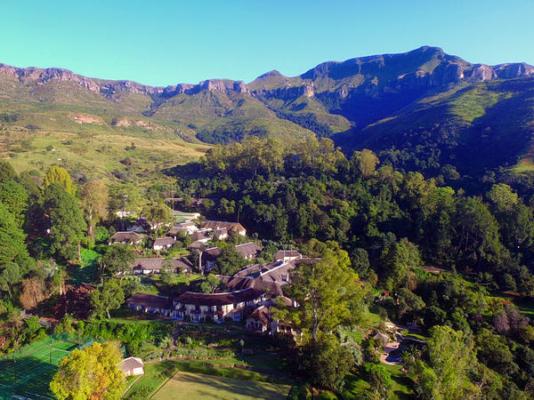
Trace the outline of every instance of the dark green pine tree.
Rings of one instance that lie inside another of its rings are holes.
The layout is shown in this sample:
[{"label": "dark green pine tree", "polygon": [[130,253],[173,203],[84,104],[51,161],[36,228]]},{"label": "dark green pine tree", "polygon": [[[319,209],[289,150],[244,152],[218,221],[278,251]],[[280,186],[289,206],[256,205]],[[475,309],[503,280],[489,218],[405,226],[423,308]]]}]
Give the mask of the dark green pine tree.
[{"label": "dark green pine tree", "polygon": [[45,189],[44,204],[44,212],[49,221],[49,227],[50,253],[66,261],[73,260],[80,257],[80,244],[86,230],[86,224],[78,200],[72,195],[66,192],[62,186],[54,183],[50,185]]}]

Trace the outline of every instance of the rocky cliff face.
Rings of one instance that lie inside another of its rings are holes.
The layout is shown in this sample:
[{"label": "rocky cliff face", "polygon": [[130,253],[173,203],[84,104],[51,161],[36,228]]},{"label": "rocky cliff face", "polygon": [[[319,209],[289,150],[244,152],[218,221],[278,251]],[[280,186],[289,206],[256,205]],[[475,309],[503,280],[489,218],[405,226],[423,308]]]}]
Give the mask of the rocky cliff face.
[{"label": "rocky cliff face", "polygon": [[92,92],[101,94],[108,97],[120,92],[137,93],[151,95],[163,93],[163,88],[153,87],[126,80],[113,81],[90,78],[79,75],[65,69],[55,68],[36,68],[32,67],[26,68],[18,68],[3,64],[0,64],[0,75],[7,76],[17,80],[23,84],[28,84],[44,85],[51,82],[72,82]]},{"label": "rocky cliff face", "polygon": [[[441,48],[425,46],[407,53],[378,55],[351,59],[341,62],[325,62],[296,77],[286,77],[276,70],[265,73],[249,84],[239,81],[216,79],[206,80],[196,84],[178,84],[165,87],[153,87],[126,80],[116,81],[88,78],[64,69],[54,68],[17,68],[0,63],[0,75],[24,85],[44,86],[56,82],[70,82],[107,99],[113,99],[123,94],[133,93],[149,96],[151,104],[151,115],[168,100],[180,95],[193,96],[207,92],[218,94],[251,97],[262,102],[281,116],[310,127],[310,120],[304,121],[302,115],[297,118],[291,117],[287,109],[281,110],[275,100],[280,100],[286,105],[300,99],[312,99],[329,113],[343,116],[354,126],[360,128],[400,109],[416,99],[432,93],[442,91],[460,83],[472,83],[503,79],[534,77],[534,67],[524,63],[503,64],[495,66],[472,64],[458,57],[446,54]],[[307,112],[304,108],[296,112]]]},{"label": "rocky cliff face", "polygon": [[323,63],[297,77],[286,77],[277,71],[271,71],[262,75],[249,85],[244,82],[218,79],[205,80],[197,84],[180,84],[164,87],[153,87],[126,80],[114,81],[88,78],[60,68],[18,68],[0,63],[0,74],[13,78],[24,84],[35,84],[42,85],[55,81],[73,82],[90,91],[109,97],[122,92],[169,97],[181,94],[195,94],[203,91],[247,94],[285,99],[302,96],[311,97],[320,92],[337,92],[340,98],[347,98],[351,91],[358,89],[366,93],[373,94],[395,90],[430,89],[458,83],[463,81],[473,82],[534,76],[534,66],[523,63],[502,64],[495,66],[468,63],[460,58],[446,54],[442,49],[426,46],[407,53],[382,55],[350,59],[343,62],[329,62]]}]

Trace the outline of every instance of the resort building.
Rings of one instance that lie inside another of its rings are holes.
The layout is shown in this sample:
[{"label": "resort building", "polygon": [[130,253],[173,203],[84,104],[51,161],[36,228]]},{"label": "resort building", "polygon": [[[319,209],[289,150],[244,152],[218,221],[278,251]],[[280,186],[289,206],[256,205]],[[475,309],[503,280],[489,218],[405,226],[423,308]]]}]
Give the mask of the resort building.
[{"label": "resort building", "polygon": [[209,294],[194,292],[186,292],[180,295],[175,302],[174,306],[173,317],[179,320],[189,320],[195,322],[207,321],[222,322],[227,318],[236,321],[241,321],[247,313],[251,311],[255,308],[264,300],[264,296],[263,292],[253,289],[244,289],[235,291]]}]

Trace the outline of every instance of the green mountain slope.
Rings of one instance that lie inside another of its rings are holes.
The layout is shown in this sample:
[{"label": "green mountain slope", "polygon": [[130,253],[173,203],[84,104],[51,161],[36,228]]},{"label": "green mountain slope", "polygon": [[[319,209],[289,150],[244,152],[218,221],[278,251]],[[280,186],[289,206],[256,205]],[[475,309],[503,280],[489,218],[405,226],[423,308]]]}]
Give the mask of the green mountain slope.
[{"label": "green mountain slope", "polygon": [[195,84],[179,84],[166,87],[152,87],[128,81],[111,81],[84,77],[62,69],[17,68],[0,64],[0,156],[12,159],[19,169],[40,169],[51,163],[64,163],[85,173],[110,177],[144,177],[173,163],[199,157],[211,144],[238,141],[250,135],[274,137],[286,142],[311,134],[332,138],[348,152],[365,147],[381,152],[393,162],[403,167],[437,171],[447,164],[471,173],[498,167],[513,167],[515,172],[527,172],[532,169],[534,148],[532,136],[532,87],[534,79],[534,67],[520,63],[491,66],[471,63],[433,47],[425,46],[407,53],[379,55],[321,64],[296,77],[287,77],[276,71],[266,73],[249,83],[227,80],[208,80]]},{"label": "green mountain slope", "polygon": [[424,98],[404,108],[397,114],[370,125],[357,132],[338,136],[339,142],[347,148],[355,148],[368,147],[385,153],[395,162],[410,168],[431,169],[450,164],[467,173],[476,174],[490,168],[503,167],[526,166],[531,161],[534,147],[534,79],[516,79],[485,82],[461,86],[447,92]]}]

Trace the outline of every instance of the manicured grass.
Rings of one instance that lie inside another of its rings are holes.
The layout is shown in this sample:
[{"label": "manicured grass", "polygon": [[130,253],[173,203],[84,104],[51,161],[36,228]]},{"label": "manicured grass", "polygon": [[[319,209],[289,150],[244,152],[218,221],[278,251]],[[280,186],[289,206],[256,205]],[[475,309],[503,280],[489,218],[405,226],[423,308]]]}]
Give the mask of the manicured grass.
[{"label": "manicured grass", "polygon": [[198,374],[183,372],[178,372],[160,389],[156,393],[152,398],[155,400],[166,400],[177,399],[177,393],[179,393],[181,398],[191,400],[209,399],[230,400],[250,400],[254,399],[275,400],[281,400],[285,399],[289,390],[289,386],[263,382],[241,380],[210,375]]},{"label": "manicured grass", "polygon": [[23,347],[13,354],[10,354],[0,360],[0,400],[6,400],[11,399],[13,395],[21,395],[36,399],[52,398],[52,394],[49,390],[49,384],[62,358],[78,346],[72,342],[48,337]]},{"label": "manicured grass", "polygon": [[[282,376],[274,364],[277,360],[260,353],[242,359],[232,356],[222,359],[205,361],[193,360],[166,360],[146,363],[144,376],[132,383],[124,396],[126,400],[136,400],[147,399],[155,393],[160,393],[160,388],[167,385],[167,381],[177,374],[185,373],[195,376],[204,376],[216,377],[222,381],[229,380],[240,382],[241,386],[254,386],[258,388],[266,388],[267,392],[276,387],[285,392],[284,397],[288,393],[290,385],[286,373]],[[201,390],[197,387],[193,386],[187,390]],[[278,397],[264,397],[269,399]],[[240,397],[227,397],[231,398],[242,398]]]},{"label": "manicured grass", "polygon": [[177,371],[177,365],[171,361],[165,361],[157,363],[145,363],[144,374],[129,387],[124,396],[125,399],[130,400],[142,400],[147,399],[165,382]]},{"label": "manicured grass", "polygon": [[179,371],[194,373],[201,373],[227,377],[233,377],[234,379],[246,377],[250,379],[254,378],[258,378],[259,375],[254,376],[242,374],[244,371],[236,369],[233,372],[233,366],[236,361],[235,359],[229,359],[227,360],[214,360],[209,362],[199,361],[188,361],[166,360],[158,362],[150,362],[145,364],[145,374],[138,380],[134,382],[125,394],[125,398],[129,400],[134,400],[146,398],[155,393],[164,383],[175,375]]}]

